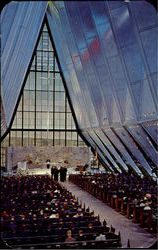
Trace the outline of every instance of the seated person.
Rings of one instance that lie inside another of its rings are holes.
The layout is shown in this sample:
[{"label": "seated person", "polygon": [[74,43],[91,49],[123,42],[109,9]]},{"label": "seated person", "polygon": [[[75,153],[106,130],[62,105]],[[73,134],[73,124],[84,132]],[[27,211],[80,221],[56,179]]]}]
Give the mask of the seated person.
[{"label": "seated person", "polygon": [[46,232],[46,235],[53,235],[55,232],[54,228],[52,228],[54,227],[50,225],[52,224],[48,224],[45,232]]},{"label": "seated person", "polygon": [[72,242],[76,241],[76,239],[72,237],[72,233],[71,230],[68,230],[67,233],[67,239],[66,237],[65,242]]},{"label": "seated person", "polygon": [[36,236],[40,235],[39,226],[36,222],[33,222],[32,226],[31,224],[31,232],[32,236]]},{"label": "seated person", "polygon": [[69,213],[68,213],[65,215],[64,222],[70,222],[70,218],[71,218]]},{"label": "seated person", "polygon": [[70,223],[70,228],[72,236],[74,236],[78,234],[78,230],[75,226],[74,223]]},{"label": "seated person", "polygon": [[106,240],[106,236],[101,233],[100,232],[99,236],[96,237],[95,240],[100,241],[101,240],[102,241]]},{"label": "seated person", "polygon": [[98,227],[101,226],[101,222],[99,221],[99,217],[97,215],[94,219],[93,225],[96,227],[97,225]]},{"label": "seated person", "polygon": [[17,232],[16,227],[15,225],[11,225],[9,226],[9,230],[6,234],[5,237],[14,238],[14,237],[18,237],[19,236]]},{"label": "seated person", "polygon": [[29,237],[30,236],[30,232],[25,224],[22,224],[22,227],[20,231],[20,237]]},{"label": "seated person", "polygon": [[83,218],[83,213],[78,209],[77,213],[72,217],[76,218],[81,219]]},{"label": "seated person", "polygon": [[64,241],[64,240],[65,232],[66,234],[64,227],[63,229],[63,224],[59,224],[59,227],[55,228],[55,235],[59,236],[58,237],[58,239],[60,242]]},{"label": "seated person", "polygon": [[148,202],[146,202],[144,208],[144,210],[151,210],[151,207],[150,207]]},{"label": "seated person", "polygon": [[48,217],[53,220],[50,221],[55,222],[57,223],[59,220],[59,213],[56,213],[56,211],[52,211],[54,212]]},{"label": "seated person", "polygon": [[138,206],[142,207],[145,207],[145,204],[142,199],[140,201],[140,205]]},{"label": "seated person", "polygon": [[111,230],[110,231],[106,236],[107,239],[118,239],[119,237],[119,236],[115,234],[115,228],[111,227]]},{"label": "seated person", "polygon": [[88,226],[88,228],[86,228],[86,236],[87,240],[94,240],[96,236],[95,234],[97,233],[95,231],[92,223],[89,223]]},{"label": "seated person", "polygon": [[77,241],[85,241],[86,240],[86,236],[83,234],[83,230],[79,230],[78,232]]}]

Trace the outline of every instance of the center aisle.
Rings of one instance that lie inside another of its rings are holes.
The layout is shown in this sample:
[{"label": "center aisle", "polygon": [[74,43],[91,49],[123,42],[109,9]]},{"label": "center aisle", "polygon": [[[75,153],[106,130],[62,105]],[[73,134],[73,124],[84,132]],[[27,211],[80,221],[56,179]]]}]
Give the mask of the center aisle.
[{"label": "center aisle", "polygon": [[121,236],[122,248],[127,248],[127,243],[129,238],[130,242],[130,247],[133,248],[146,248],[150,247],[155,243],[156,239],[156,237],[143,229],[137,224],[135,224],[124,216],[120,214],[110,207],[87,192],[82,189],[71,182],[69,181],[65,181],[67,182],[62,182],[61,184],[74,195],[79,202],[82,201],[82,205],[83,207],[85,202],[85,207],[90,209],[91,213],[94,209],[94,212],[95,216],[100,215],[100,219],[101,223],[105,219],[107,223],[107,226],[111,227],[111,225],[116,229],[115,233],[118,234],[120,230]]}]

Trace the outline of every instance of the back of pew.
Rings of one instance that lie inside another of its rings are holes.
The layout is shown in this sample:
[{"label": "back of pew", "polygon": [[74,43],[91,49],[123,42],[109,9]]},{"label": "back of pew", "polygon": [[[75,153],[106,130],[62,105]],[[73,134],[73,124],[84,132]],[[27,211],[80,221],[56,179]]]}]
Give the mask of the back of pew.
[{"label": "back of pew", "polygon": [[49,248],[58,249],[66,248],[71,249],[69,248],[77,249],[75,248],[84,249],[89,249],[104,248],[108,248],[121,247],[121,244],[119,239],[108,239],[110,240],[100,241],[93,240],[85,241],[65,242],[47,243],[26,244],[21,244],[13,245],[12,243],[11,247],[15,248],[30,249],[40,249],[44,248],[45,249]]}]

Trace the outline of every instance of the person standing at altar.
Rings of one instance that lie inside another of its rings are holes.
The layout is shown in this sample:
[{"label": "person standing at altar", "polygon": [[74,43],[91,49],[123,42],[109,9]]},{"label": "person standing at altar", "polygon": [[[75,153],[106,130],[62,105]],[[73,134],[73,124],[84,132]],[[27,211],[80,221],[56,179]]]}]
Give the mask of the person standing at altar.
[{"label": "person standing at altar", "polygon": [[53,165],[51,168],[51,176],[52,180],[54,180],[55,168]]},{"label": "person standing at altar", "polygon": [[65,167],[61,167],[60,170],[60,181],[63,182],[66,180],[67,168]]},{"label": "person standing at altar", "polygon": [[47,168],[48,170],[50,167],[50,162],[49,158],[46,162]]},{"label": "person standing at altar", "polygon": [[62,173],[63,177],[63,182],[66,181],[67,169],[66,167],[63,167],[63,175]]},{"label": "person standing at altar", "polygon": [[54,180],[57,181],[58,181],[58,177],[59,171],[57,167],[55,167],[54,170]]},{"label": "person standing at altar", "polygon": [[63,182],[64,181],[63,178],[63,167],[61,166],[59,171],[60,173],[60,181]]}]

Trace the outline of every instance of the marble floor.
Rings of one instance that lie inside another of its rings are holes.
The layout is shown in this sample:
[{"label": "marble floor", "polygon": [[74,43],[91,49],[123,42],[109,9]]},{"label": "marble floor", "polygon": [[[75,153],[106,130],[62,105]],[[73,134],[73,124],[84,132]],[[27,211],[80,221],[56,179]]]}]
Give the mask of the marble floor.
[{"label": "marble floor", "polygon": [[89,207],[91,212],[94,210],[95,216],[99,215],[100,217],[100,221],[106,220],[108,226],[111,227],[111,224],[116,230],[116,234],[121,233],[121,236],[122,248],[127,248],[127,243],[129,238],[130,242],[130,248],[148,248],[152,246],[156,241],[156,236],[152,235],[142,228],[137,224],[133,223],[132,220],[127,219],[126,217],[120,214],[110,207],[101,201],[97,199],[87,192],[83,190],[82,189],[71,182],[67,181],[61,184],[73,194],[77,198],[79,202],[82,201],[82,205],[83,207],[85,202],[85,208]]}]

